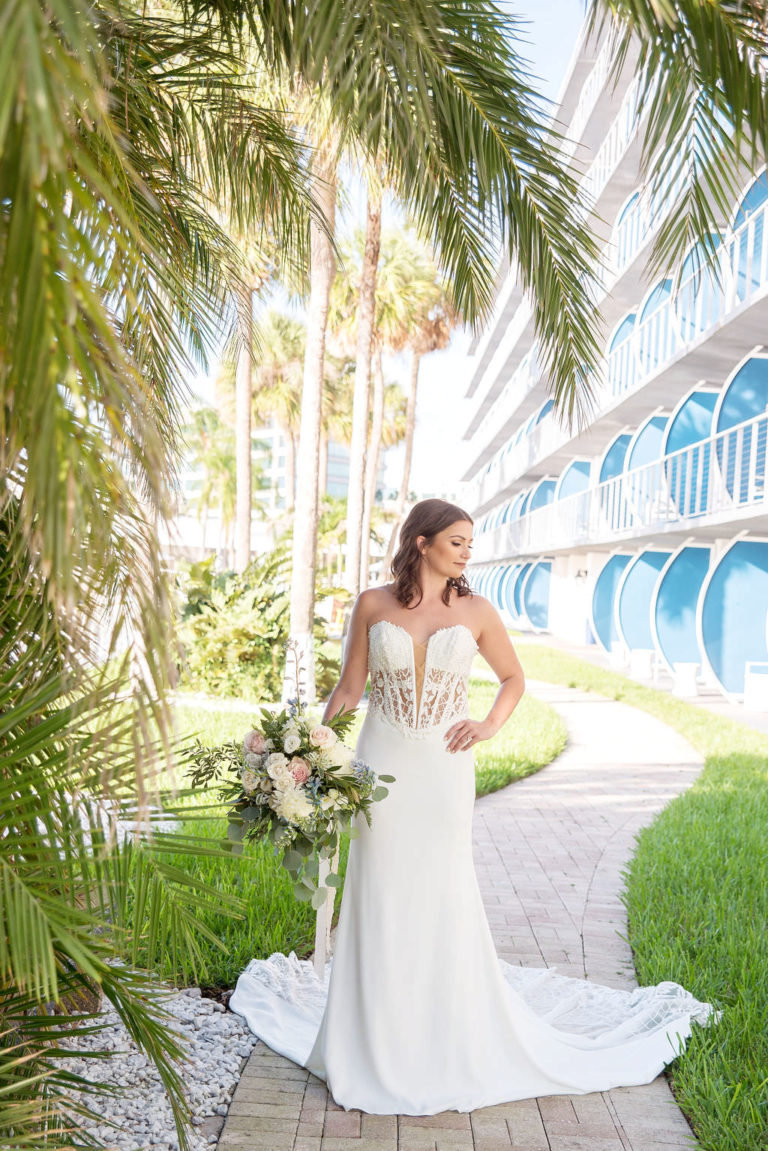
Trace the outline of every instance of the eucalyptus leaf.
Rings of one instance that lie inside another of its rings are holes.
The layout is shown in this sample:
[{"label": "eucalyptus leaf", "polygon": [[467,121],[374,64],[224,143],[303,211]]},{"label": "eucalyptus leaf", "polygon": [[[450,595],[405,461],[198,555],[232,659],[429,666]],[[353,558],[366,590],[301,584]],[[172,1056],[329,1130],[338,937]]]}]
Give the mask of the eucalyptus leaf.
[{"label": "eucalyptus leaf", "polygon": [[314,909],[318,910],[323,907],[324,904],[327,897],[327,892],[322,888],[318,888],[311,897],[311,902]]},{"label": "eucalyptus leaf", "polygon": [[239,843],[243,838],[245,833],[245,826],[241,820],[230,820],[227,827],[227,838],[232,841]]},{"label": "eucalyptus leaf", "polygon": [[303,902],[309,902],[313,895],[313,892],[301,883],[296,883],[293,888],[293,892],[296,899]]},{"label": "eucalyptus leaf", "polygon": [[325,880],[325,883],[327,887],[339,889],[343,887],[343,879],[338,873],[329,873]]},{"label": "eucalyptus leaf", "polygon": [[377,777],[380,782],[391,783],[396,781],[396,777],[389,775],[385,774],[381,774]]},{"label": "eucalyptus leaf", "polygon": [[253,822],[262,818],[264,814],[264,808],[259,806],[251,805],[241,809],[239,813],[241,818],[245,821]]},{"label": "eucalyptus leaf", "polygon": [[376,787],[373,792],[371,797],[373,801],[379,801],[386,797],[389,793],[389,790],[385,787]]}]

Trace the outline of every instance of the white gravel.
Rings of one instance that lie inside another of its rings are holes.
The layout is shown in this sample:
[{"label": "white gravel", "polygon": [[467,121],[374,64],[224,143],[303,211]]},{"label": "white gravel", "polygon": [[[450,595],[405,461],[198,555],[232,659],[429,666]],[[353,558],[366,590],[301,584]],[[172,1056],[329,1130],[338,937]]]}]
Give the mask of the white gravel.
[{"label": "white gravel", "polygon": [[[153,1063],[136,1047],[115,1012],[108,1005],[101,1018],[107,1026],[98,1033],[66,1043],[75,1050],[112,1050],[115,1054],[104,1060],[78,1058],[76,1054],[61,1063],[70,1070],[97,1082],[116,1084],[126,1089],[122,1095],[84,1095],[83,1102],[102,1117],[103,1123],[88,1122],[87,1131],[115,1151],[177,1151],[179,1144],[167,1095]],[[208,1117],[225,1116],[244,1061],[258,1042],[241,1017],[227,1011],[221,1004],[202,996],[198,987],[172,993],[162,1002],[173,1018],[172,1027],[189,1060],[179,1068],[191,1110],[193,1126],[190,1142],[191,1151],[202,1151],[218,1141],[216,1131],[223,1120],[213,1121]]]}]

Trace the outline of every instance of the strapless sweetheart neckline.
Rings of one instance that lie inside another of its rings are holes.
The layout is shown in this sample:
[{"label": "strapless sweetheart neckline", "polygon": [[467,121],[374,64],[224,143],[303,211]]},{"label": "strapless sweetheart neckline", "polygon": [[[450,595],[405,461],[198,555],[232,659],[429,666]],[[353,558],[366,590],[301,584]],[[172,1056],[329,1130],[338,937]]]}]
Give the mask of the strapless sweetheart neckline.
[{"label": "strapless sweetheart neckline", "polygon": [[396,629],[405,634],[412,642],[416,646],[421,646],[428,647],[431,640],[441,633],[451,631],[457,629],[461,629],[468,632],[477,647],[476,640],[474,634],[470,628],[466,625],[459,623],[451,625],[446,625],[436,629],[429,635],[425,641],[418,641],[401,625],[393,621],[386,619],[379,619],[369,626],[369,633],[376,627],[383,624]]}]

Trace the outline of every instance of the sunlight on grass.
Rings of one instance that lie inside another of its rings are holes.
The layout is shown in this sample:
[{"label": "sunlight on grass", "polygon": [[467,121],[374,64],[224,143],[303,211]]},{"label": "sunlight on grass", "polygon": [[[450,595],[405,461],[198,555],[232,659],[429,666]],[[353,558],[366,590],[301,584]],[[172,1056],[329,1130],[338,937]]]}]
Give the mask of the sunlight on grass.
[{"label": "sunlight on grass", "polygon": [[628,870],[626,899],[630,938],[640,984],[672,980],[682,983],[700,999],[715,1003],[724,1013],[718,1026],[697,1028],[684,1054],[673,1063],[671,1076],[676,1097],[689,1118],[705,1151],[764,1151],[768,1144],[768,891],[766,880],[766,828],[768,824],[768,737],[753,729],[550,648],[522,643],[516,646],[528,676],[596,692],[645,710],[681,733],[706,760],[701,776],[687,792],[675,799],[639,837],[637,850]]}]

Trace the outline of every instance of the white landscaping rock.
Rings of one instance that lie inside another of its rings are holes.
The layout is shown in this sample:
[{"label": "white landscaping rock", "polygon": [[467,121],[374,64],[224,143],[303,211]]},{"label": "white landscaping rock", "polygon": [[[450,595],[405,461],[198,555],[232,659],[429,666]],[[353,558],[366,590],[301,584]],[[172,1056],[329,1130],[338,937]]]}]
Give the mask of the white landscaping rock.
[{"label": "white landscaping rock", "polygon": [[[131,1040],[115,1011],[109,1008],[101,1014],[106,1028],[90,1036],[62,1040],[60,1046],[72,1047],[73,1057],[61,1062],[63,1067],[98,1083],[126,1086],[119,1096],[72,1094],[100,1116],[100,1121],[85,1122],[86,1129],[116,1151],[130,1151],[138,1147],[161,1151],[175,1151],[179,1144],[167,1095],[155,1067]],[[226,1114],[244,1060],[258,1042],[241,1017],[225,1011],[220,1004],[200,996],[200,990],[196,988],[172,993],[162,1004],[172,1017],[169,1022],[187,1059],[178,1069],[184,1082],[193,1122],[190,1134],[190,1151],[208,1151],[212,1137],[194,1129],[207,1118]],[[78,1057],[77,1051],[114,1050],[112,1057],[101,1060]],[[107,1122],[115,1122],[117,1129],[106,1127]]]}]

